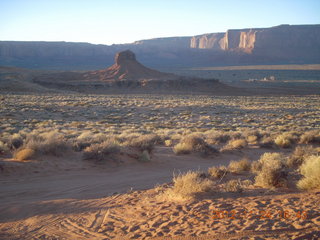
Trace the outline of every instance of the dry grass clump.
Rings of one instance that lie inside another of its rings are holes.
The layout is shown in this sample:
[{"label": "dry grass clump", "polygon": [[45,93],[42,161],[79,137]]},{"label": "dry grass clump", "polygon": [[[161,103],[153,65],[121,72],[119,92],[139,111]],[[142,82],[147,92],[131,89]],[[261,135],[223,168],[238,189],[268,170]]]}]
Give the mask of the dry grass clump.
[{"label": "dry grass clump", "polygon": [[221,151],[238,150],[244,148],[248,145],[247,141],[244,139],[231,139],[221,150]]},{"label": "dry grass clump", "polygon": [[8,152],[9,152],[9,146],[8,148],[7,144],[2,141],[0,141],[0,154],[4,154]]},{"label": "dry grass clump", "polygon": [[263,136],[260,141],[259,144],[260,147],[265,148],[272,148],[274,145],[274,139],[272,137],[268,136]]},{"label": "dry grass clump", "polygon": [[230,180],[224,184],[224,190],[227,192],[237,192],[239,193],[243,191],[243,188],[240,180],[238,180],[232,179],[234,180]]},{"label": "dry grass clump", "polygon": [[168,139],[164,141],[165,146],[168,147],[172,146],[173,143],[171,139]]},{"label": "dry grass clump", "polygon": [[216,178],[221,178],[227,174],[228,173],[228,169],[224,166],[215,167],[214,165],[214,167],[210,167],[208,170],[208,173],[211,177]]},{"label": "dry grass clump", "polygon": [[253,183],[250,179],[246,179],[242,181],[241,180],[241,185],[244,187],[248,187],[252,185]]},{"label": "dry grass clump", "polygon": [[274,143],[278,146],[284,148],[288,148],[292,146],[297,140],[298,139],[296,135],[293,133],[289,132],[285,132],[275,138]]},{"label": "dry grass clump", "polygon": [[305,161],[300,167],[300,171],[303,176],[304,176],[302,179],[298,181],[297,186],[300,189],[307,190],[320,189],[320,156],[314,155],[310,156],[308,156],[305,160]]},{"label": "dry grass clump", "polygon": [[101,161],[106,160],[106,158],[110,157],[110,155],[120,152],[120,147],[119,143],[116,142],[111,139],[108,140],[101,143],[93,144],[85,149],[83,153],[83,158],[84,160],[88,160]]},{"label": "dry grass clump", "polygon": [[65,140],[61,134],[56,131],[48,131],[50,132],[40,133],[34,133],[29,135],[26,140],[22,147],[21,147],[17,150],[20,151],[24,149],[30,149],[34,150],[37,155],[39,154],[46,155],[60,156],[64,153],[70,149],[70,147],[69,143]]},{"label": "dry grass clump", "polygon": [[[286,179],[287,174],[285,170],[285,159],[283,155],[278,153],[265,153],[260,157],[258,165],[260,167],[254,166],[254,168],[258,168],[252,171],[257,171],[257,175],[255,178],[255,185],[262,187],[269,188],[271,188],[285,186],[287,182]],[[261,169],[260,171],[257,169]]]},{"label": "dry grass clump", "polygon": [[250,161],[247,160],[249,159],[244,159],[246,158],[242,159],[238,161],[232,161],[229,163],[228,170],[233,173],[240,173],[245,171],[249,171],[251,169],[251,165]]},{"label": "dry grass clump", "polygon": [[178,144],[174,146],[174,148],[173,149],[176,154],[187,154],[193,152],[200,152],[206,154],[217,152],[217,150],[211,146],[208,145],[200,135],[196,134],[191,134],[182,138]]},{"label": "dry grass clump", "polygon": [[141,135],[135,138],[129,140],[124,143],[124,145],[137,148],[142,151],[146,150],[150,152],[151,152],[155,145],[159,143],[160,143],[161,139],[158,135],[154,134],[147,134],[145,135]]},{"label": "dry grass clump", "polygon": [[36,153],[33,149],[27,148],[23,148],[25,149],[18,150],[18,151],[14,153],[14,158],[21,161],[28,160],[30,160],[35,157]]},{"label": "dry grass clump", "polygon": [[304,161],[307,156],[313,155],[318,153],[318,150],[315,148],[311,146],[297,146],[294,151],[291,155],[287,160],[287,165],[292,168],[298,168]]},{"label": "dry grass clump", "polygon": [[246,137],[246,139],[249,144],[258,144],[258,136],[254,135],[250,135]]},{"label": "dry grass clump", "polygon": [[11,149],[16,149],[20,148],[23,144],[23,140],[21,136],[19,136],[21,135],[16,133],[12,135],[9,142],[9,145]]},{"label": "dry grass clump", "polygon": [[200,194],[205,192],[209,192],[212,188],[213,184],[213,181],[212,181],[199,172],[196,172],[190,171],[184,174],[179,174],[178,176],[174,176],[173,181],[173,187],[164,192],[165,196],[172,200],[190,200],[194,199]]},{"label": "dry grass clump", "polygon": [[96,134],[91,131],[84,131],[77,137],[73,144],[73,149],[76,151],[81,151],[93,144],[101,143],[105,141],[109,138],[115,137],[112,135],[108,135],[100,133],[96,133]]},{"label": "dry grass clump", "polygon": [[206,141],[210,144],[216,145],[217,144],[225,143],[231,139],[229,138],[231,138],[229,133],[222,131],[210,130],[205,133],[206,139]]},{"label": "dry grass clump", "polygon": [[320,130],[311,130],[306,132],[300,136],[300,143],[306,144],[315,143],[320,143]]},{"label": "dry grass clump", "polygon": [[242,134],[245,138],[249,144],[253,145],[258,144],[258,142],[262,136],[260,132],[257,130],[244,130]]},{"label": "dry grass clump", "polygon": [[258,174],[262,169],[262,163],[258,161],[255,161],[251,162],[251,172],[255,174]]}]

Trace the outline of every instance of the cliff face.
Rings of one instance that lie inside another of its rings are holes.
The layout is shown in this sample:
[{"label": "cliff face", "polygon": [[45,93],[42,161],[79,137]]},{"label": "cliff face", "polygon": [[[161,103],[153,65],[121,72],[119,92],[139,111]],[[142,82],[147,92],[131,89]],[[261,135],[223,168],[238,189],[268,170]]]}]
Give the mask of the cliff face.
[{"label": "cliff face", "polygon": [[172,48],[177,49],[184,48],[189,48],[190,44],[190,37],[168,37],[166,38],[159,38],[151,39],[136,41],[132,44],[139,46],[159,48],[166,48],[164,49]]},{"label": "cliff face", "polygon": [[224,38],[225,34],[223,33],[213,33],[211,34],[207,34],[199,36],[195,36],[191,38],[190,43],[190,47],[192,48],[209,49],[220,50],[225,48],[225,40]]},{"label": "cliff face", "polygon": [[0,65],[21,67],[25,68],[67,70],[91,70],[98,69],[113,63],[113,56],[117,52],[129,49],[137,53],[141,62],[157,68],[166,68],[222,65],[255,64],[304,63],[320,63],[320,25],[282,25],[277,27],[267,28],[260,28],[233,30],[229,30],[224,33],[212,33],[200,35],[192,37],[180,37],[158,38],[138,41],[130,44],[108,45],[98,45],[86,43],[51,42],[20,42],[0,41]]},{"label": "cliff face", "polygon": [[277,26],[277,27],[258,29],[228,30],[226,33],[221,33],[207,34],[196,36],[191,39],[190,47],[193,48],[218,50],[223,51],[240,51],[246,53],[253,53],[261,55],[274,56],[280,57],[281,56],[291,56],[295,54],[300,54],[306,51],[310,54],[315,55],[314,50],[319,54],[320,44],[320,25],[300,25],[294,26],[286,25]]}]

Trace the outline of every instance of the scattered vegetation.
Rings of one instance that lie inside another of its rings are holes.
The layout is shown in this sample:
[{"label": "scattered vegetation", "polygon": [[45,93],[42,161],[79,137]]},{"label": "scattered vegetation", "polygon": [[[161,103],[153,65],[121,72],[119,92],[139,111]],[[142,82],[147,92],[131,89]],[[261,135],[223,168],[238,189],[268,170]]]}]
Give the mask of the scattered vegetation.
[{"label": "scattered vegetation", "polygon": [[200,194],[205,192],[209,192],[212,189],[213,183],[210,179],[206,178],[205,174],[203,174],[199,172],[194,172],[190,171],[184,174],[179,174],[178,176],[174,176],[173,181],[173,187],[168,189],[165,193],[165,196],[172,200],[190,200],[194,199]]},{"label": "scattered vegetation", "polygon": [[100,161],[107,160],[108,157],[109,159],[111,155],[120,152],[120,146],[118,143],[111,139],[108,140],[101,143],[94,144],[86,148],[83,153],[83,159],[88,160]]},{"label": "scattered vegetation", "polygon": [[141,135],[135,138],[133,138],[124,143],[126,144],[124,145],[137,148],[142,151],[148,150],[147,151],[151,152],[154,147],[157,143],[160,143],[160,139],[161,140],[159,136],[155,134],[148,134],[144,135]]},{"label": "scattered vegetation", "polygon": [[219,178],[219,179],[226,175],[228,173],[228,169],[224,166],[221,166],[217,167],[211,167],[208,169],[208,173],[211,177],[215,178]]},{"label": "scattered vegetation", "polygon": [[229,163],[228,170],[233,173],[240,173],[246,171],[250,171],[251,167],[251,164],[248,159],[245,158],[238,161],[232,161]]},{"label": "scattered vegetation", "polygon": [[70,149],[70,147],[69,143],[65,140],[61,134],[56,131],[51,131],[42,133],[35,132],[28,134],[24,143],[20,148],[16,150],[16,152],[15,156],[19,156],[28,155],[27,152],[31,157],[31,149],[32,151],[32,156],[45,155],[61,156]]},{"label": "scattered vegetation", "polygon": [[27,160],[31,160],[35,157],[36,153],[33,149],[25,148],[20,150],[19,150],[14,154],[14,158],[21,161]]},{"label": "scattered vegetation", "polygon": [[[295,147],[293,153],[285,160],[281,171],[285,169],[285,164],[292,168],[299,168],[309,156],[319,154],[316,147],[320,140],[320,132],[318,128],[320,103],[319,96],[314,96],[246,97],[176,96],[115,95],[109,96],[97,95],[65,94],[67,95],[41,94],[23,95],[5,94],[0,111],[1,117],[0,122],[0,154],[16,157],[31,152],[29,159],[33,159],[43,155],[61,156],[71,149],[82,152],[84,159],[108,159],[121,150],[125,153],[133,151],[139,161],[149,161],[153,149],[156,145],[160,145],[172,148],[176,154],[199,152],[203,154],[210,154],[218,151],[216,149],[231,151],[246,148],[260,147],[269,148],[279,147],[287,149],[289,155],[290,147]],[[214,168],[208,171],[212,178],[220,178],[228,172],[239,173],[249,168],[247,163],[231,163],[226,171],[220,167]],[[265,170],[261,161],[256,161],[251,163],[251,172],[255,173],[259,181],[259,177]],[[314,145],[312,149],[305,144]]]},{"label": "scattered vegetation", "polygon": [[305,190],[307,190],[320,189],[320,156],[316,155],[311,155],[306,158],[304,162],[300,167],[300,171],[303,176],[304,177],[300,180],[299,180],[297,184],[298,188]]},{"label": "scattered vegetation", "polygon": [[244,148],[248,145],[247,141],[244,139],[234,139],[230,140],[227,144],[227,145],[222,148],[222,151],[237,150]]},{"label": "scattered vegetation", "polygon": [[300,143],[306,144],[315,143],[320,143],[320,130],[311,130],[306,132],[300,136]]},{"label": "scattered vegetation", "polygon": [[302,165],[302,164],[305,160],[305,158],[311,155],[316,154],[320,151],[318,149],[311,146],[297,146],[293,152],[289,158],[288,156],[287,163],[288,167],[293,168],[297,168]]},{"label": "scattered vegetation", "polygon": [[257,174],[255,178],[255,185],[262,187],[268,188],[281,187],[286,186],[287,182],[287,173],[285,167],[285,158],[282,154],[276,153],[264,153],[259,160],[258,164],[255,164],[258,166],[254,166],[254,172],[258,173]]},{"label": "scattered vegetation", "polygon": [[0,142],[0,154],[4,154],[9,152],[9,149],[7,145],[5,145],[7,144],[1,141]]},{"label": "scattered vegetation", "polygon": [[240,180],[238,180],[232,179],[234,180],[230,180],[224,184],[224,190],[227,192],[237,192],[239,193],[243,191],[243,188]]},{"label": "scattered vegetation", "polygon": [[298,139],[297,136],[290,132],[286,132],[276,137],[274,141],[277,146],[284,148],[288,148],[292,146],[297,140]]},{"label": "scattered vegetation", "polygon": [[217,152],[217,150],[213,147],[208,145],[202,137],[197,134],[191,134],[182,138],[178,144],[174,146],[174,149],[173,149],[176,154],[187,154],[193,152],[200,152],[206,154]]},{"label": "scattered vegetation", "polygon": [[272,148],[274,145],[274,139],[273,141],[272,137],[268,136],[264,136],[259,143],[259,146],[263,148]]}]

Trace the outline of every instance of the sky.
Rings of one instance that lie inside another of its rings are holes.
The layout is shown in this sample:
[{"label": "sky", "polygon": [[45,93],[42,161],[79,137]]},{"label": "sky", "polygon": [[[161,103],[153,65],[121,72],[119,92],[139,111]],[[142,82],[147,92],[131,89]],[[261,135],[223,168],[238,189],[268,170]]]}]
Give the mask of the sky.
[{"label": "sky", "polygon": [[129,43],[139,40],[161,37],[190,36],[215,32],[224,32],[229,29],[253,28],[262,27],[270,27],[282,24],[320,24],[320,0],[0,0],[0,40],[29,41],[53,41],[86,42],[98,44],[109,44]]}]

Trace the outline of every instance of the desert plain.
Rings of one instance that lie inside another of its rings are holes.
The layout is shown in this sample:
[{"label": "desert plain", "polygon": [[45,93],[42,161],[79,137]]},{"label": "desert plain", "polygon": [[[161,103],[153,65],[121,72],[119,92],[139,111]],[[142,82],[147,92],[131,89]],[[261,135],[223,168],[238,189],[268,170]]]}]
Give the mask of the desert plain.
[{"label": "desert plain", "polygon": [[0,239],[20,239],[318,239],[320,235],[320,183],[319,179],[320,127],[320,95],[233,96],[132,94],[108,95],[69,93],[3,93],[0,97],[0,129]]}]

